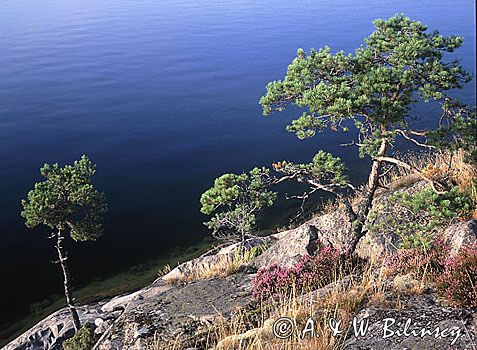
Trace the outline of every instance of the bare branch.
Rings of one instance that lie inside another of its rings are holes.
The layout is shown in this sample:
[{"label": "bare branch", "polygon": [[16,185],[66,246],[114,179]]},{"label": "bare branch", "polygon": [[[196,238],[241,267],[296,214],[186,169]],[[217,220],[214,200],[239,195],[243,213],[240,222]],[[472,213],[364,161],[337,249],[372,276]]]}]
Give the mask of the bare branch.
[{"label": "bare branch", "polygon": [[408,133],[413,135],[420,136],[425,136],[425,134],[424,132],[420,133],[422,132],[407,131],[396,129],[395,131],[397,132],[406,139],[421,147],[423,147],[431,149],[435,149],[437,147],[430,145],[428,145],[424,144],[409,136]]},{"label": "bare branch", "polygon": [[446,191],[440,190],[436,187],[440,187],[443,188],[443,186],[437,182],[430,178],[426,176],[417,168],[403,161],[390,157],[377,157],[376,160],[395,164],[395,165],[400,166],[415,173],[424,180],[428,182],[431,186],[434,191],[438,194],[442,194],[447,192]]}]

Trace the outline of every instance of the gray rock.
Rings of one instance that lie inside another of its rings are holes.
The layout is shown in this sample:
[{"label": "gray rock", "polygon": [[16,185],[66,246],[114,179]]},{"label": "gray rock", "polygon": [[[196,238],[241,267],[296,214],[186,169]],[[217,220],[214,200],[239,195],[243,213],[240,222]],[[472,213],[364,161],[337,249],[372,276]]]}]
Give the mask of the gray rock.
[{"label": "gray rock", "polygon": [[392,287],[398,291],[404,292],[412,290],[414,288],[418,288],[420,284],[420,281],[416,280],[412,274],[406,274],[404,275],[397,275],[392,281]]},{"label": "gray rock", "polygon": [[[74,333],[74,328],[69,311],[66,307],[57,311],[46,318],[5,346],[2,350],[56,350],[61,348],[61,343],[66,339],[70,338]],[[95,324],[95,319],[104,319],[107,315],[101,309],[104,302],[87,305],[78,306],[77,309],[82,324],[88,323]]]},{"label": "gray rock", "polygon": [[[342,207],[332,212],[317,216],[304,223],[298,227],[273,235],[278,241],[271,246],[267,251],[253,261],[251,265],[258,268],[273,264],[285,266],[294,264],[304,254],[313,255],[318,248],[322,246],[331,245],[340,251],[348,239],[349,223]],[[390,253],[395,252],[401,238],[394,230],[383,232],[368,232],[359,242],[356,253],[359,257],[364,258],[378,259]],[[377,195],[373,203],[374,207],[378,210],[373,222],[378,222],[391,215],[405,220],[403,208],[390,200],[390,194],[405,191],[412,193],[419,191],[426,186],[425,181],[413,183],[410,187],[401,188],[391,191],[383,191]]]},{"label": "gray rock", "polygon": [[[78,307],[81,320],[95,325],[95,334],[102,335],[93,350],[138,349],[150,348],[154,341],[159,348],[170,341],[180,339],[182,348],[196,349],[198,338],[204,328],[231,316],[237,308],[246,308],[252,303],[251,292],[251,276],[242,272],[251,271],[274,263],[284,266],[292,265],[304,255],[312,255],[322,246],[330,244],[339,249],[347,239],[348,223],[342,209],[318,216],[296,228],[279,233],[268,238],[259,238],[247,240],[245,247],[251,249],[259,245],[271,245],[269,249],[250,263],[248,269],[231,276],[171,285],[169,281],[186,280],[198,269],[209,269],[221,259],[234,257],[239,248],[238,244],[218,247],[195,259],[182,264],[146,288],[102,302]],[[475,310],[442,307],[433,295],[424,294],[419,296],[406,296],[401,309],[369,307],[359,312],[358,317],[369,316],[370,322],[369,337],[352,337],[345,342],[348,349],[430,349],[434,350],[449,349],[449,338],[391,337],[387,339],[382,339],[383,318],[395,318],[401,325],[409,319],[424,324],[430,323],[441,328],[464,327],[466,332],[455,345],[460,349],[470,349],[477,329]],[[39,350],[60,349],[61,342],[73,334],[73,326],[67,309],[62,309],[49,316],[2,349],[5,350]],[[375,233],[369,232],[358,244],[358,253],[361,257],[378,258],[396,250],[400,238],[393,231]],[[465,245],[477,242],[477,224],[475,220],[451,225],[444,233],[445,240],[451,245],[453,255]],[[373,220],[379,222],[389,216],[405,220],[405,214],[398,205],[390,201],[389,195],[398,191],[416,192],[423,188],[425,182],[417,182],[408,187],[381,193],[373,202],[379,213]],[[410,275],[393,281],[394,289],[412,289],[416,282]],[[313,292],[315,297],[326,294],[331,288],[348,286],[353,277],[348,276],[334,284]]]},{"label": "gray rock", "polygon": [[291,265],[300,259],[301,256],[306,255],[313,255],[318,247],[318,232],[315,226],[308,223],[306,223],[295,229],[286,231],[273,236],[279,240],[273,244],[270,248],[251,262],[250,265],[258,269],[273,264],[285,266]]},{"label": "gray rock", "polygon": [[98,327],[105,321],[101,318],[96,318],[94,321],[95,328],[96,327]]},{"label": "gray rock", "polygon": [[445,230],[443,236],[446,242],[451,248],[450,255],[453,256],[459,252],[463,247],[473,244],[477,243],[477,220],[469,220],[469,221],[457,223],[450,226]]},{"label": "gray rock", "polygon": [[[409,296],[402,301],[404,305],[402,309],[372,308],[363,309],[357,316],[358,321],[369,320],[369,326],[365,336],[355,336],[352,328],[351,331],[352,335],[345,343],[345,349],[368,350],[382,349],[399,350],[403,349],[414,350],[425,350],[474,349],[476,338],[476,323],[477,312],[471,310],[458,308],[448,308],[440,305],[433,294]],[[410,323],[407,333],[405,333],[406,323]],[[439,337],[435,337],[437,326]],[[421,337],[423,328],[427,332]],[[416,332],[417,336],[413,335],[412,331]],[[451,344],[454,339],[455,343]]]},{"label": "gray rock", "polygon": [[95,349],[102,350],[127,349],[143,349],[154,341],[160,345],[178,339],[182,342],[182,347],[195,346],[197,344],[187,344],[201,328],[224,318],[229,318],[237,308],[246,306],[252,302],[251,293],[251,276],[239,273],[225,278],[217,278],[174,285],[166,290],[151,288],[141,293],[143,298],[139,300],[131,300],[123,314],[115,321],[108,333],[96,344]]},{"label": "gray rock", "polygon": [[[216,264],[224,259],[228,259],[233,260],[235,257],[240,247],[240,243],[234,243],[236,244],[225,245],[211,250],[197,258],[183,263],[178,266],[165,275],[160,278],[168,283],[172,283],[176,281],[183,281],[189,279],[194,275],[194,271],[211,269]],[[266,246],[274,238],[266,237],[261,238],[252,238],[245,241],[244,248],[248,250],[258,246]]]},{"label": "gray rock", "polygon": [[96,325],[96,329],[95,327],[94,332],[96,335],[101,335],[107,331],[111,325],[112,324],[112,320],[104,320],[104,321]]}]

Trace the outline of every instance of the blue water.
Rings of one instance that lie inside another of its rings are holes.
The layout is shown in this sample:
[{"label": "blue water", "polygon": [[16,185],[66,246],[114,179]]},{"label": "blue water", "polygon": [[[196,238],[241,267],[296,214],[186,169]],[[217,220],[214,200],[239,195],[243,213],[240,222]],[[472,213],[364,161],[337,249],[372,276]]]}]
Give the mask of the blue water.
[{"label": "blue water", "polygon": [[[350,0],[320,1],[216,1],[34,0],[15,0],[0,2],[0,272],[2,283],[0,291],[0,328],[28,313],[28,304],[61,291],[58,268],[49,262],[54,259],[53,250],[43,230],[26,230],[19,215],[20,200],[38,179],[38,168],[45,162],[70,162],[86,152],[99,166],[95,184],[108,195],[110,208],[104,237],[97,243],[70,247],[76,287],[167,253],[173,246],[192,244],[207,235],[199,209],[198,198],[216,176],[228,171],[238,171],[284,159],[308,160],[319,147],[340,154],[358,177],[362,170],[355,153],[338,147],[340,134],[326,133],[312,140],[301,142],[283,130],[293,112],[262,118],[258,101],[269,81],[282,78],[297,49],[329,45],[334,50],[353,51],[372,30],[372,19],[402,12],[446,34],[464,35],[466,44],[455,53],[467,71],[475,73],[474,1],[398,1],[354,1]],[[457,94],[465,101],[475,103],[475,86],[473,82]],[[425,125],[430,110],[425,106],[417,109]]]}]

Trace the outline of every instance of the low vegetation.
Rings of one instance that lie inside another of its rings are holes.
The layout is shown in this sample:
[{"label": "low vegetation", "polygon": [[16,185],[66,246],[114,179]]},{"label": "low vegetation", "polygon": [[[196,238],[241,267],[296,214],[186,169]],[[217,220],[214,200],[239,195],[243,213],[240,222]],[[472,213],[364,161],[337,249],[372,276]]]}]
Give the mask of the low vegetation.
[{"label": "low vegetation", "polygon": [[242,267],[261,254],[266,248],[265,246],[255,246],[248,249],[239,249],[234,252],[236,253],[228,254],[218,255],[216,260],[212,263],[208,264],[197,264],[192,270],[190,274],[186,274],[180,278],[172,279],[166,279],[167,282],[171,284],[175,284],[183,282],[195,281],[200,280],[217,277],[225,277],[233,274],[239,271],[241,267]]},{"label": "low vegetation", "polygon": [[90,324],[84,324],[75,334],[73,337],[63,342],[62,345],[63,350],[91,350],[95,343],[95,337],[94,333]]},{"label": "low vegetation", "polygon": [[301,258],[295,265],[289,268],[279,266],[275,264],[259,270],[253,280],[253,297],[259,300],[266,300],[275,295],[290,293],[292,289],[300,294],[307,290],[312,290],[323,286],[330,283],[338,273],[340,269],[339,259],[339,251],[331,247],[325,247],[317,252],[313,257],[306,255]]},{"label": "low vegetation", "polygon": [[[210,329],[206,348],[213,346],[217,350],[274,350],[283,349],[287,350],[328,349],[341,349],[347,334],[346,324],[351,320],[357,309],[372,300],[374,295],[382,293],[385,288],[383,274],[368,265],[359,278],[349,277],[345,279],[342,273],[335,274],[331,280],[331,288],[322,289],[322,293],[316,293],[316,286],[310,286],[304,289],[302,285],[291,284],[285,292],[277,292],[272,302],[261,301],[255,310],[238,312],[231,320],[226,320],[217,326]],[[273,332],[273,326],[277,319],[287,317],[293,322],[295,329],[286,339],[278,339]],[[342,320],[342,334],[333,335],[329,328],[329,319]],[[304,333],[299,331],[308,327],[309,331]]]},{"label": "low vegetation", "polygon": [[[359,189],[349,182],[346,167],[341,159],[321,150],[312,157],[309,163],[297,163],[285,160],[272,164],[272,170],[262,167],[238,174],[223,174],[201,197],[201,212],[211,216],[205,224],[217,239],[241,242],[235,254],[225,254],[212,263],[201,265],[184,277],[170,282],[175,283],[225,276],[235,273],[261,253],[261,247],[246,250],[245,239],[253,236],[257,221],[266,208],[276,203],[279,194],[270,188],[291,180],[308,186],[304,193],[287,197],[304,201],[315,192],[326,191],[337,199],[332,206],[344,212],[348,231],[340,250],[330,247],[321,248],[312,256],[304,256],[291,267],[272,265],[259,270],[253,280],[253,301],[250,308],[240,311],[196,335],[198,345],[219,350],[341,349],[347,333],[331,335],[328,325],[330,318],[340,319],[345,325],[360,308],[388,301],[386,295],[396,278],[408,275],[438,292],[445,302],[452,306],[476,307],[477,245],[464,246],[453,256],[441,233],[449,224],[477,217],[477,177],[475,163],[475,108],[464,105],[447,95],[447,91],[461,87],[471,78],[456,61],[449,61],[442,58],[461,46],[464,38],[429,32],[425,25],[399,14],[386,20],[374,20],[375,30],[353,54],[334,53],[327,47],[305,53],[301,48],[289,66],[284,79],[269,83],[260,101],[265,115],[294,106],[305,110],[286,128],[300,139],[309,138],[326,129],[345,132],[353,126],[359,138],[345,145],[357,147],[359,156],[370,158],[371,163],[366,184]],[[65,281],[65,296],[77,331],[75,336],[64,343],[65,350],[91,349],[94,335],[88,325],[81,327],[75,307],[62,243],[67,232],[75,241],[94,240],[102,234],[102,219],[106,206],[103,194],[95,190],[89,180],[96,170],[88,158],[84,157],[70,166],[46,165],[40,170],[46,181],[37,184],[22,203],[27,224],[31,228],[43,223],[52,229]],[[380,261],[359,261],[356,256],[358,243],[369,232],[382,234],[397,233],[400,237],[396,252]],[[411,127],[411,107],[418,101],[439,103],[443,114],[431,116],[439,126],[435,129],[416,130]],[[309,316],[314,320],[313,331],[320,337],[304,337],[293,331],[287,339],[280,339],[273,335],[272,326],[278,317],[289,317],[294,325],[307,326]],[[393,147],[400,140],[433,152],[415,157],[393,153]],[[376,200],[381,190],[394,192],[385,204],[377,207]],[[423,185],[409,193],[409,185],[423,179]],[[169,349],[181,349],[181,344],[171,343]],[[165,349],[157,340],[150,347]],[[412,292],[419,293],[423,288],[415,288]]]},{"label": "low vegetation", "polygon": [[463,248],[461,252],[456,256],[446,260],[443,274],[437,278],[438,289],[450,305],[469,307],[477,307],[477,243],[470,246]]},{"label": "low vegetation", "polygon": [[[260,102],[264,115],[283,111],[292,105],[302,113],[286,128],[300,139],[310,138],[326,130],[347,132],[354,126],[357,139],[346,140],[345,146],[357,147],[360,158],[369,157],[371,164],[366,182],[361,188],[352,184],[347,175],[347,168],[340,158],[320,149],[307,163],[297,163],[288,160],[272,163],[272,169],[258,168],[239,174],[223,174],[201,197],[202,213],[213,216],[206,224],[216,238],[242,241],[252,235],[259,216],[278,199],[278,193],[272,191],[271,187],[291,180],[307,186],[301,194],[285,197],[301,200],[303,210],[305,201],[316,192],[324,191],[336,198],[336,202],[328,205],[328,210],[340,210],[346,223],[347,231],[339,251],[331,247],[322,248],[312,256],[304,256],[291,267],[272,265],[259,270],[252,281],[255,304],[210,327],[196,337],[198,347],[218,350],[341,349],[348,333],[330,334],[328,324],[331,318],[340,319],[344,326],[358,310],[370,305],[386,305],[395,309],[401,307],[399,281],[412,280],[405,293],[422,293],[424,285],[438,291],[448,304],[467,307],[476,307],[476,246],[465,247],[450,258],[450,250],[441,234],[448,225],[477,216],[475,107],[464,105],[446,93],[450,90],[463,87],[471,78],[457,62],[443,59],[462,45],[463,38],[458,36],[444,36],[403,15],[396,15],[386,20],[374,20],[375,29],[353,53],[333,52],[328,46],[306,53],[302,48],[298,50],[283,79],[270,82]],[[358,243],[367,233],[400,236],[395,254],[375,261],[359,261],[356,257]],[[314,321],[313,330],[318,337],[304,337],[298,332],[291,332],[286,339],[279,339],[271,332],[275,321],[281,317],[289,317],[293,325],[307,326],[310,316]],[[443,112],[429,116],[437,127],[418,130],[413,127],[413,106],[419,102],[434,102]],[[198,271],[192,279],[222,276],[235,272],[244,256]],[[415,155],[395,153],[395,146],[402,141],[429,152]],[[380,193],[393,192],[384,202],[375,200]],[[171,343],[167,349],[179,349],[181,344]],[[399,300],[390,300],[386,295],[390,293]]]},{"label": "low vegetation", "polygon": [[[345,326],[359,310],[371,306],[398,309],[402,308],[401,296],[421,294],[424,290],[437,292],[444,304],[465,308],[476,307],[477,293],[477,245],[465,246],[454,256],[450,258],[450,248],[440,234],[450,224],[470,219],[475,211],[475,169],[462,170],[466,167],[460,152],[448,153],[424,153],[407,160],[417,168],[428,173],[429,179],[438,179],[450,189],[444,193],[436,193],[426,184],[413,195],[408,195],[409,186],[420,181],[419,177],[412,178],[412,172],[405,170],[389,172],[387,179],[383,178],[383,191],[397,192],[390,199],[391,206],[401,208],[407,214],[387,224],[392,230],[401,231],[401,242],[396,253],[374,262],[344,260],[340,252],[331,247],[320,248],[314,256],[304,256],[297,263],[288,267],[273,265],[260,269],[253,279],[253,296],[256,302],[255,308],[237,311],[231,318],[210,326],[197,339],[197,345],[218,350],[226,350],[331,349],[342,349],[347,332],[345,327],[342,335],[334,336],[329,331],[328,323],[331,318],[340,319]],[[279,317],[289,317],[299,330],[304,328],[310,316],[313,320],[313,330],[318,337],[312,337],[310,332],[301,340],[301,333],[295,332],[286,339],[278,339],[273,333],[273,324]],[[217,274],[216,269],[201,272],[197,278],[204,278],[231,273],[234,269],[216,268],[222,272]],[[169,350],[179,349],[181,345],[171,343]],[[413,282],[403,287],[398,284],[400,280]],[[332,210],[344,210],[335,203]],[[378,231],[383,228],[375,226]],[[359,202],[359,198],[351,202]]]}]

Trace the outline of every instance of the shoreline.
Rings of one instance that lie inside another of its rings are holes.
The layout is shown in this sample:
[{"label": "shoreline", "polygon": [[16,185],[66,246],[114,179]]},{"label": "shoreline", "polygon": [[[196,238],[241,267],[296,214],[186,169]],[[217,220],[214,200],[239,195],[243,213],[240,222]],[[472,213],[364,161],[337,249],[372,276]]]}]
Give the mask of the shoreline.
[{"label": "shoreline", "polygon": [[[194,259],[209,250],[216,243],[206,236],[204,239],[194,244],[187,247],[176,247],[166,256],[152,260],[147,261],[142,264],[132,266],[128,269],[113,275],[100,279],[94,281],[84,286],[74,290],[76,302],[79,305],[107,299],[133,292],[147,286],[157,279],[161,271],[168,267],[173,268],[180,263]],[[48,300],[52,301],[45,306],[44,301],[40,301],[30,304],[31,309],[37,308],[37,310],[32,310],[29,315],[6,325],[5,329],[0,330],[0,347],[4,346],[43,319],[47,316],[65,306],[64,297],[60,295],[51,295]],[[179,253],[182,248],[183,252]]]}]

